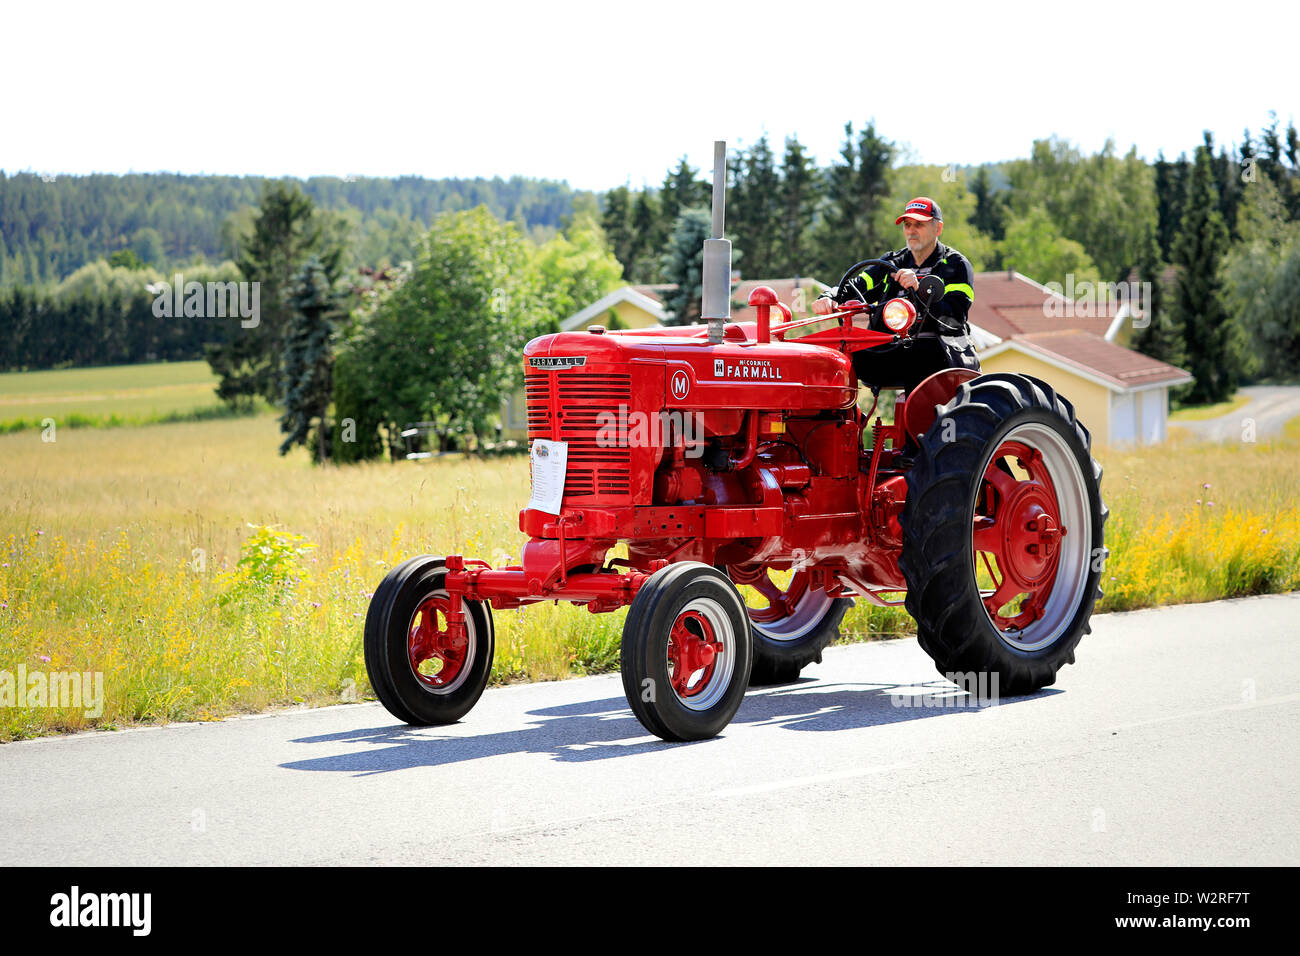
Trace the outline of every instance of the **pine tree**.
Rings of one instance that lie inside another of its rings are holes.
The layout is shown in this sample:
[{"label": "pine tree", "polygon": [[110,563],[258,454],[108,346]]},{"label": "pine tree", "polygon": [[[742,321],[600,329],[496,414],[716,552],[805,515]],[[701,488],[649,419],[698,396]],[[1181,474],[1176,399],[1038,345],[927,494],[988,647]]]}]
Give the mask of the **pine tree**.
[{"label": "pine tree", "polygon": [[1247,181],[1253,181],[1258,175],[1254,168],[1257,161],[1256,156],[1256,150],[1248,127],[1243,132],[1243,140],[1239,150],[1239,173]]},{"label": "pine tree", "polygon": [[1300,219],[1300,135],[1293,123],[1289,121],[1286,133],[1286,144],[1285,153],[1289,166],[1283,184],[1283,192],[1288,209],[1289,217],[1293,220]]},{"label": "pine tree", "polygon": [[622,265],[624,278],[630,280],[632,276],[634,234],[632,230],[630,214],[630,189],[624,185],[610,190],[605,197],[605,208],[601,216],[601,224],[613,253]]},{"label": "pine tree", "polygon": [[[1238,238],[1236,229],[1237,209],[1241,200],[1241,188],[1240,169],[1237,159],[1223,147],[1212,162],[1219,199],[1220,210],[1231,240]],[[1205,146],[1213,153],[1213,137],[1209,130],[1203,132]]]},{"label": "pine tree", "polygon": [[810,232],[814,218],[820,183],[820,177],[817,168],[796,137],[786,138],[779,193],[781,220],[778,234],[780,241],[775,253],[774,271],[783,277],[808,275],[811,267]]},{"label": "pine tree", "polygon": [[1183,330],[1176,325],[1176,316],[1171,312],[1163,308],[1163,292],[1161,282],[1164,266],[1160,258],[1158,238],[1154,224],[1148,223],[1138,265],[1139,282],[1150,283],[1150,297],[1142,316],[1146,326],[1133,330],[1132,347],[1145,354],[1173,365],[1179,365],[1184,360],[1183,349]]},{"label": "pine tree", "polygon": [[702,205],[708,207],[710,203],[710,186],[697,178],[696,172],[683,155],[675,169],[667,173],[660,196],[659,232],[654,246],[664,253],[674,233],[679,215],[685,210]]},{"label": "pine tree", "polygon": [[854,141],[852,123],[845,125],[845,139],[841,151],[841,163],[832,166],[827,181],[827,207],[817,237],[817,269],[836,280],[844,269],[857,260],[880,255],[890,247],[888,238],[876,234],[873,224],[875,210],[889,197],[889,172],[894,153],[893,144],[876,134],[874,123],[869,123]]},{"label": "pine tree", "polygon": [[1174,322],[1184,330],[1186,367],[1195,379],[1185,399],[1190,403],[1211,403],[1225,400],[1233,394],[1245,363],[1221,300],[1220,267],[1229,248],[1228,233],[1220,212],[1209,147],[1198,146],[1183,206],[1184,211],[1174,243],[1174,262],[1179,271],[1173,304]]},{"label": "pine tree", "polygon": [[1182,216],[1183,203],[1187,190],[1188,163],[1184,155],[1175,161],[1166,161],[1161,151],[1155,163],[1155,183],[1157,203],[1158,239],[1162,258],[1170,261],[1173,257],[1174,238]]},{"label": "pine tree", "polygon": [[320,257],[312,256],[295,276],[288,300],[291,310],[283,359],[284,394],[282,402],[284,413],[280,420],[281,430],[286,436],[278,451],[284,456],[294,445],[307,445],[314,427],[316,442],[312,450],[313,459],[319,463],[329,458],[327,415],[332,396],[333,334],[339,315],[337,299]]},{"label": "pine tree", "polygon": [[633,281],[648,283],[656,282],[659,277],[659,250],[655,244],[660,214],[657,200],[648,189],[643,189],[638,194],[632,210],[631,226],[632,244],[630,273],[625,269],[625,276]]},{"label": "pine tree", "polygon": [[[664,304],[668,315],[665,325],[691,325],[701,321],[703,278],[703,241],[711,236],[712,219],[709,211],[701,207],[683,210],[679,216],[668,247],[664,254],[662,269],[666,281],[677,286],[664,295]],[[733,265],[740,257],[740,251],[733,248]]]},{"label": "pine tree", "polygon": [[733,187],[728,192],[727,219],[737,237],[738,247],[744,251],[748,274],[752,279],[773,275],[780,210],[780,181],[765,133],[751,149],[738,155],[732,164]]},{"label": "pine tree", "polygon": [[972,182],[971,191],[976,200],[976,207],[970,223],[996,242],[1000,242],[1005,236],[1007,213],[1005,195],[994,190],[986,166],[981,166],[976,169]]},{"label": "pine tree", "polygon": [[225,343],[207,347],[208,362],[220,379],[216,394],[230,404],[248,405],[259,395],[274,404],[282,399],[285,387],[279,372],[291,310],[287,296],[298,271],[309,257],[317,253],[331,285],[338,277],[343,250],[327,233],[328,219],[318,214],[312,201],[297,186],[274,181],[265,188],[252,233],[242,245],[238,266],[245,281],[259,283],[259,314],[256,325],[241,328]]},{"label": "pine tree", "polygon": [[1260,165],[1266,175],[1275,183],[1281,182],[1284,175],[1282,164],[1283,149],[1278,129],[1278,122],[1275,110],[1270,112],[1270,125],[1262,130],[1260,137]]}]

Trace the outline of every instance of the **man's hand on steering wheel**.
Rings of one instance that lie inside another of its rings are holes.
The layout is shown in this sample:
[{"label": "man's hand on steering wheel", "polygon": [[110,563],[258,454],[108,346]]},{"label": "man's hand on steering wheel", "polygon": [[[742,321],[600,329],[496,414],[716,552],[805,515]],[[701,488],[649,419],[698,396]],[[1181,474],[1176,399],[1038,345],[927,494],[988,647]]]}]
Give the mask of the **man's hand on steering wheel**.
[{"label": "man's hand on steering wheel", "polygon": [[904,290],[915,291],[919,284],[919,280],[915,272],[910,269],[900,269],[891,276]]}]

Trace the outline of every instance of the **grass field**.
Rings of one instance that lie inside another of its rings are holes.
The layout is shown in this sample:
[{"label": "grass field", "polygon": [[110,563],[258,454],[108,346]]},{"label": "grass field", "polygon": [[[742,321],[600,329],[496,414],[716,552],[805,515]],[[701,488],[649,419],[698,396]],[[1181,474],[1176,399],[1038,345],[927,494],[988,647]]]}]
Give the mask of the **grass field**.
[{"label": "grass field", "polygon": [[1248,395],[1238,393],[1227,401],[1204,405],[1187,406],[1171,412],[1168,417],[1169,422],[1173,423],[1206,420],[1230,414],[1248,403],[1250,399]]},{"label": "grass field", "polygon": [[223,409],[213,390],[217,380],[206,362],[194,361],[0,374],[0,432],[42,427],[43,419],[53,418],[57,427],[106,424],[136,424],[189,416],[216,415]]},{"label": "grass field", "polygon": [[[498,563],[519,557],[518,508],[528,499],[526,459],[452,460],[314,468],[302,451],[280,458],[276,420],[264,415],[245,419],[60,432],[53,443],[30,431],[0,435],[0,671],[17,667],[103,671],[107,702],[98,719],[72,709],[0,707],[0,739],[139,721],[201,719],[295,702],[326,703],[368,694],[360,640],[368,598],[389,567],[411,554],[459,552]],[[1102,611],[1300,587],[1300,433],[1276,442],[1232,445],[1175,444],[1136,452],[1103,453],[1103,494],[1111,508]],[[553,679],[616,668],[623,612],[595,616],[567,605],[497,613],[498,646],[493,680]],[[911,632],[908,615],[859,603],[847,616],[842,630],[849,640]],[[241,568],[241,554],[261,557]]]}]

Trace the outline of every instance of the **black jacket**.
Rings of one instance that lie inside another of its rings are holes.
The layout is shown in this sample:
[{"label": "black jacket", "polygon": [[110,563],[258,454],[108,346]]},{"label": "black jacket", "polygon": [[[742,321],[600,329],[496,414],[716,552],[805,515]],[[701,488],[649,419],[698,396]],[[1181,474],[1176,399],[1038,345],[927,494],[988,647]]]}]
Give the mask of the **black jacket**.
[{"label": "black jacket", "polygon": [[[931,317],[924,317],[917,331],[938,333],[947,336],[963,336],[968,334],[967,316],[974,297],[972,265],[961,253],[939,242],[924,263],[917,266],[910,250],[906,248],[885,254],[879,258],[896,263],[896,269],[913,269],[919,277],[932,273],[945,282],[945,293],[941,301],[930,308]],[[873,264],[847,283],[843,298],[839,302],[857,299],[869,305],[878,304],[903,293],[889,275],[889,270]],[[833,291],[823,297],[834,297]]]}]

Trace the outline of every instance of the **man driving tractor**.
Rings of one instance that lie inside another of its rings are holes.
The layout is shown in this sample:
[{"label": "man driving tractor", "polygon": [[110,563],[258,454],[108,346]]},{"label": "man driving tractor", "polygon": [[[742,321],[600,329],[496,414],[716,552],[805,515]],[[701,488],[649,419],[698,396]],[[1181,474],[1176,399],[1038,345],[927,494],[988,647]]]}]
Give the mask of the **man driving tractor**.
[{"label": "man driving tractor", "polygon": [[[812,311],[817,314],[827,314],[843,302],[855,299],[869,305],[882,304],[905,290],[916,291],[921,276],[933,274],[944,282],[944,294],[918,315],[919,331],[913,336],[891,346],[859,351],[853,355],[854,368],[860,381],[875,388],[900,387],[909,391],[933,372],[952,367],[979,370],[980,365],[968,333],[967,315],[973,300],[973,270],[968,260],[958,251],[938,241],[944,227],[939,205],[926,196],[909,201],[895,223],[904,227],[905,248],[882,255],[881,259],[898,265],[892,273],[880,265],[870,265],[844,285],[843,297],[837,300],[833,289],[813,302]],[[870,327],[884,332],[877,309],[871,313]]]}]

